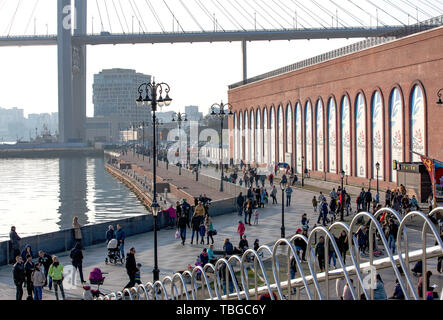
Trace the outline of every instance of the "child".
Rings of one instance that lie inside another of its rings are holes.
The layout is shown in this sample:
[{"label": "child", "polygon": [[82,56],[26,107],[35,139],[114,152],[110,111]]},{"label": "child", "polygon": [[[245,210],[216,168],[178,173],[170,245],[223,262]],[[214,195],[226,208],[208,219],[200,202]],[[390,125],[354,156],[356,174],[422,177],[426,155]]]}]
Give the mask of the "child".
[{"label": "child", "polygon": [[254,225],[258,225],[259,215],[258,210],[254,210]]},{"label": "child", "polygon": [[241,220],[240,220],[238,224],[237,232],[239,235],[241,241],[242,239],[242,237],[245,232],[245,226]]},{"label": "child", "polygon": [[312,200],[312,203],[314,210],[315,213],[317,213],[317,203],[318,205],[317,200],[315,194]]},{"label": "child", "polygon": [[40,263],[37,262],[35,265],[35,269],[32,273],[31,278],[33,286],[34,298],[34,300],[42,300],[42,288],[46,282],[46,278],[44,274],[41,270],[40,267]]},{"label": "child", "polygon": [[306,225],[306,229],[310,228],[308,226],[309,220],[307,219],[307,215],[305,212],[302,216],[301,221],[302,226],[305,227]]},{"label": "child", "polygon": [[204,244],[204,237],[206,233],[206,228],[203,221],[202,221],[199,227],[199,231],[201,238],[200,244]]},{"label": "child", "polygon": [[136,266],[137,270],[135,274],[135,283],[138,284],[142,284],[141,279],[141,266],[143,266],[139,263],[138,262]]}]

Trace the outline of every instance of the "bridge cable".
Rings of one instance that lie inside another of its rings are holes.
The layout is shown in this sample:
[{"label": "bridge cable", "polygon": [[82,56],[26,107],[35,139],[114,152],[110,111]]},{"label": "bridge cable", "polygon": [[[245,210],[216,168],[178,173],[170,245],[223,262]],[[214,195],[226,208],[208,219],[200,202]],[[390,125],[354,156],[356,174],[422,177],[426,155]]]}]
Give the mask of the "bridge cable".
[{"label": "bridge cable", "polygon": [[225,30],[222,26],[215,18],[216,17],[212,18],[212,16],[209,11],[203,3],[199,0],[197,0],[200,4],[208,13],[211,17],[211,20],[219,27],[225,32]]},{"label": "bridge cable", "polygon": [[441,10],[442,12],[441,8],[439,8],[435,6],[434,5],[433,3],[426,0],[422,0],[424,3],[425,4],[429,7],[441,14]]},{"label": "bridge cable", "polygon": [[[264,8],[263,7],[258,1],[260,0],[253,0],[256,5],[262,10],[264,11],[262,12],[269,12]],[[277,24],[278,25],[283,29],[285,29],[285,27],[272,15],[270,15],[270,19],[271,17]],[[280,28],[275,28],[274,26],[274,29],[278,29]]]},{"label": "bridge cable", "polygon": [[[249,2],[249,0],[248,1],[244,0],[244,2],[248,4],[248,6],[252,8],[252,9],[256,14],[261,16],[268,24],[270,24],[272,29],[279,29],[275,27],[263,14],[252,5]],[[265,27],[264,29],[266,29]]]},{"label": "bridge cable", "polygon": [[349,2],[358,8],[364,13],[369,15],[371,19],[372,18],[373,18],[381,24],[381,25],[386,26],[387,26],[383,21],[379,19],[375,16],[374,16],[369,12],[366,10],[361,8],[359,5],[355,4],[353,0],[348,0]]},{"label": "bridge cable", "polygon": [[118,0],[118,1],[121,11],[122,14],[127,28],[129,34],[131,31],[127,22],[126,15],[121,3],[121,0]]},{"label": "bridge cable", "polygon": [[399,22],[403,25],[406,26],[403,22],[399,20],[394,16],[392,15],[388,12],[382,8],[373,3],[371,0],[365,0],[368,2],[372,5],[376,7],[377,9],[382,11],[395,20]]},{"label": "bridge cable", "polygon": [[[327,9],[325,8],[314,0],[311,0],[312,4],[313,3],[324,12],[329,16],[335,17],[333,16],[337,15]],[[346,24],[346,25],[342,22],[344,19],[339,20],[337,19],[339,24],[340,24],[344,27],[350,27],[350,25]]]},{"label": "bridge cable", "polygon": [[[9,36],[15,19],[15,17],[20,6],[21,2],[21,0],[19,0],[17,4],[17,6],[11,19],[11,21],[9,25],[9,30],[7,34],[7,36]],[[8,25],[7,27],[6,29],[8,29]],[[6,30],[5,31],[6,34]]]},{"label": "bridge cable", "polygon": [[334,4],[337,7],[344,12],[354,20],[358,23],[364,27],[365,25],[365,23],[360,19],[356,16],[347,10],[343,7],[337,4],[335,1],[331,0],[329,1]]},{"label": "bridge cable", "polygon": [[[237,28],[240,26],[229,16],[230,15],[224,12],[214,1],[214,0],[211,0],[215,8],[220,11],[223,16],[225,16],[234,27],[235,28],[240,29],[243,27]],[[216,1],[218,2],[219,1],[215,0]]]},{"label": "bridge cable", "polygon": [[[143,32],[144,34],[145,32],[145,28],[147,33],[148,31],[148,29],[145,24],[143,18],[140,13],[140,11],[137,5],[135,0],[129,0],[132,9],[137,18],[137,20],[139,23],[139,28],[141,28]],[[135,7],[137,10],[134,9],[134,5]],[[138,16],[137,14],[138,12]]]},{"label": "bridge cable", "polygon": [[[315,16],[317,17],[312,16],[308,9],[306,9],[306,8],[303,4],[296,0],[292,0],[292,1],[296,6],[296,7],[301,9],[303,11],[314,20],[322,27],[325,29],[327,29],[327,27],[321,23],[324,23],[327,25],[330,23],[326,22],[322,19],[317,16]],[[318,18],[323,22],[318,22],[320,21],[316,18],[316,17]]]},{"label": "bridge cable", "polygon": [[165,29],[160,19],[150,1],[151,0],[145,0],[145,2],[148,6],[153,15],[157,22],[164,34],[165,30]]},{"label": "bridge cable", "polygon": [[25,35],[26,33],[28,28],[33,16],[34,16],[36,8],[39,2],[39,0],[37,0],[34,6],[30,16],[24,32]]},{"label": "bridge cable", "polygon": [[[420,8],[417,7],[412,4],[408,1],[402,0],[398,0],[400,1],[406,5],[407,5],[415,10],[417,9],[422,13],[426,15],[431,18],[433,17],[432,15],[425,11]],[[408,12],[408,17],[412,17],[411,13]]]},{"label": "bridge cable", "polygon": [[194,0],[199,7],[208,17],[212,24],[213,22],[214,24],[214,19],[212,15],[211,15],[209,11],[207,11],[205,7],[204,9],[203,6],[197,1],[199,0]]},{"label": "bridge cable", "polygon": [[109,15],[108,6],[107,8],[106,0],[102,1],[104,2],[107,15],[109,26],[111,34],[112,33],[112,29],[111,22]]},{"label": "bridge cable", "polygon": [[258,25],[261,27],[259,28],[265,29],[257,20],[257,19],[252,16],[249,12],[249,11],[244,8],[241,4],[241,1],[235,0],[233,0],[246,14],[250,16],[252,20],[254,25]]},{"label": "bridge cable", "polygon": [[220,0],[215,0],[226,12],[237,24],[242,29],[245,31],[247,30],[241,25],[241,24],[234,16],[234,15],[229,12],[223,5],[223,4],[218,1]]},{"label": "bridge cable", "polygon": [[123,34],[125,34],[125,31],[119,15],[117,9],[116,5],[115,4],[114,0],[112,0],[112,3],[114,7],[116,14],[118,18],[119,23],[121,27]]},{"label": "bridge cable", "polygon": [[[284,17],[277,11],[269,5],[266,1],[262,0],[263,4],[265,5],[277,15],[283,20],[290,26],[292,25],[292,21],[289,21]],[[286,28],[282,26],[283,29],[288,29]],[[276,20],[277,22],[277,19],[273,19]],[[274,2],[275,4],[275,1]]]},{"label": "bridge cable", "polygon": [[[299,23],[298,18],[306,23],[308,27],[312,28],[312,25],[306,20],[301,16],[299,17],[297,17],[297,24],[300,24],[302,28],[307,29],[307,27],[300,22]],[[296,12],[296,10],[294,10],[286,5],[283,0],[276,0],[288,9],[288,12]],[[291,17],[294,19],[295,19],[295,17]],[[288,14],[289,16],[289,13]]]},{"label": "bridge cable", "polygon": [[190,11],[183,1],[181,0],[180,1],[180,2],[192,19],[197,25],[201,30],[203,32],[205,32],[205,30],[200,24],[198,21]]},{"label": "bridge cable", "polygon": [[247,22],[252,24],[252,25],[254,25],[254,21],[252,18],[252,23],[251,22],[250,20],[249,22],[249,17],[246,16],[243,12],[239,10],[239,8],[232,3],[231,0],[227,0],[227,1]]},{"label": "bridge cable", "polygon": [[181,28],[184,33],[185,31],[181,25],[179,21],[176,17],[174,13],[172,11],[168,5],[165,0],[163,0],[163,2],[171,14],[173,18],[177,23],[180,28]]},{"label": "bridge cable", "polygon": [[96,0],[96,4],[99,15],[101,26],[101,30],[103,33],[104,29],[103,22],[100,9],[98,2],[98,0]]}]

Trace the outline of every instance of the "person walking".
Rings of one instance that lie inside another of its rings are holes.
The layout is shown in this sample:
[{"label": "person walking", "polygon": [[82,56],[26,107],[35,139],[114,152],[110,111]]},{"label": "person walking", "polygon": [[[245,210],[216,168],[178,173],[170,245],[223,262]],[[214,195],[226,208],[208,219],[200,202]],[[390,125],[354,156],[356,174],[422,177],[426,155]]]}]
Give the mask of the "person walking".
[{"label": "person walking", "polygon": [[106,232],[106,238],[108,244],[110,240],[115,238],[115,235],[114,228],[111,224],[110,226],[109,224],[108,229]]},{"label": "person walking", "polygon": [[398,226],[391,217],[390,219],[389,217],[388,224],[388,246],[389,248],[392,252],[392,254],[395,254],[396,248],[396,243],[398,231]]},{"label": "person walking", "polygon": [[[200,244],[204,244],[204,240],[206,233],[206,228],[204,222],[204,220],[201,220],[199,227],[199,233],[201,238],[200,243]],[[197,242],[198,244],[198,241]]]},{"label": "person walking", "polygon": [[78,218],[76,215],[73,219],[72,228],[73,226],[74,234],[74,238],[75,242],[79,242],[81,245],[82,240],[82,236],[81,227],[83,227],[79,224],[78,219]]},{"label": "person walking", "polygon": [[129,277],[129,281],[127,285],[123,288],[131,288],[136,285],[135,284],[135,277],[138,270],[137,267],[135,256],[136,251],[134,247],[131,247],[126,257],[126,262],[125,266],[127,273]]},{"label": "person walking", "polygon": [[35,265],[34,270],[31,275],[31,278],[33,286],[34,300],[42,300],[42,289],[46,282],[46,278],[45,275],[41,269],[41,264],[37,262]]},{"label": "person walking", "polygon": [[374,300],[387,300],[387,297],[383,282],[381,278],[380,274],[377,273],[376,278],[376,287],[374,290]]},{"label": "person walking", "polygon": [[70,257],[72,262],[72,266],[73,266],[75,270],[72,279],[72,284],[75,284],[75,272],[78,270],[80,277],[81,283],[82,285],[87,282],[85,281],[84,280],[82,266],[83,256],[80,243],[76,243],[74,248],[72,249],[70,253]]},{"label": "person walking", "polygon": [[116,239],[118,242],[120,249],[121,256],[123,259],[124,255],[124,249],[125,237],[125,233],[121,225],[117,223]]},{"label": "person walking", "polygon": [[314,208],[314,213],[317,213],[317,207],[318,203],[315,195],[314,195],[312,200],[313,210]]},{"label": "person walking", "polygon": [[214,244],[213,233],[214,232],[213,223],[211,218],[208,214],[207,216],[206,214],[204,224],[205,226],[207,238],[207,245],[209,245],[209,238],[211,238],[211,243]]},{"label": "person walking", "polygon": [[325,200],[324,198],[321,206],[320,213],[318,219],[317,224],[321,224],[320,223],[321,218],[323,220],[322,224],[324,225],[322,226],[326,226],[327,217],[328,213],[328,205],[326,199]]},{"label": "person walking", "polygon": [[324,237],[322,236],[320,236],[319,241],[316,245],[315,248],[315,255],[316,255],[318,259],[318,263],[320,268],[320,271],[323,272],[325,267],[325,254]]},{"label": "person walking", "polygon": [[184,212],[179,217],[177,222],[177,226],[179,230],[182,243],[183,247],[185,245],[186,235],[186,227],[188,227],[190,228],[188,220]]},{"label": "person walking", "polygon": [[340,253],[343,259],[344,263],[346,263],[346,255],[349,248],[348,239],[348,237],[345,231],[343,229],[337,241],[337,245],[340,251]]},{"label": "person walking", "polygon": [[16,263],[16,257],[20,255],[20,242],[21,238],[18,235],[16,231],[16,227],[15,226],[11,226],[11,230],[9,234],[10,242],[10,251],[12,255],[11,260],[10,258],[11,263]]},{"label": "person walking", "polygon": [[277,204],[277,199],[276,197],[277,193],[277,189],[275,185],[274,184],[271,192],[271,196],[273,201],[272,204]]},{"label": "person walking", "polygon": [[245,201],[244,197],[242,193],[243,192],[240,192],[236,200],[238,214],[240,217],[243,213],[243,208]]},{"label": "person walking", "polygon": [[288,186],[285,191],[286,195],[286,207],[289,207],[291,204],[291,198],[293,191],[293,190],[291,186]]},{"label": "person walking", "polygon": [[[343,300],[354,300],[352,294],[350,286],[353,286],[353,279],[350,279],[351,284],[349,285],[349,284],[347,281],[346,283],[343,290]],[[354,289],[356,288],[354,287],[353,287]]]},{"label": "person walking", "polygon": [[242,238],[245,232],[245,226],[241,220],[239,220],[237,230],[238,235],[239,233],[240,240],[242,240]]},{"label": "person walking", "polygon": [[58,292],[58,288],[60,288],[61,294],[64,301],[65,299],[65,295],[63,287],[64,274],[63,273],[63,266],[59,261],[58,257],[57,256],[53,256],[53,262],[49,269],[48,275],[52,278],[56,300],[59,300]]},{"label": "person walking", "polygon": [[16,287],[16,300],[22,300],[23,294],[23,285],[26,279],[24,265],[22,257],[18,254],[16,257],[16,262],[13,267],[13,277],[14,283]]},{"label": "person walking", "polygon": [[35,265],[33,261],[32,260],[32,256],[28,254],[26,257],[26,261],[24,265],[26,280],[26,286],[28,297],[27,295],[27,300],[32,300],[33,298],[33,293],[32,274],[33,270],[34,272]]},{"label": "person walking", "polygon": [[191,227],[192,229],[191,242],[189,243],[193,244],[194,236],[195,234],[196,236],[196,242],[198,245],[199,239],[199,234],[200,220],[200,216],[196,216],[195,213],[191,221]]},{"label": "person walking", "polygon": [[[44,286],[48,285],[49,290],[52,290],[52,278],[50,277],[48,275],[49,269],[52,263],[52,257],[48,254],[42,250],[39,250],[38,255],[39,253],[38,263],[44,268],[45,282]],[[48,281],[48,277],[49,277],[49,283]]]},{"label": "person walking", "polygon": [[372,198],[371,189],[369,188],[366,192],[364,196],[365,204],[365,210],[368,212],[370,212],[370,205],[371,207]]}]

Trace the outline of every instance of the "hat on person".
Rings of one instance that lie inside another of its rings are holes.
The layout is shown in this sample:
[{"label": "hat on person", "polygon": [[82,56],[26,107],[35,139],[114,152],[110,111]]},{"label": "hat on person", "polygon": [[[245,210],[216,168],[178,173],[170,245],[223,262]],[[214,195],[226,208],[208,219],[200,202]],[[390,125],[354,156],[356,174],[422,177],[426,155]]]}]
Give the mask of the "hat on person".
[{"label": "hat on person", "polygon": [[299,228],[295,231],[297,232],[301,232],[303,230]]},{"label": "hat on person", "polygon": [[136,265],[137,267],[141,267],[143,265],[141,263],[137,263]]}]

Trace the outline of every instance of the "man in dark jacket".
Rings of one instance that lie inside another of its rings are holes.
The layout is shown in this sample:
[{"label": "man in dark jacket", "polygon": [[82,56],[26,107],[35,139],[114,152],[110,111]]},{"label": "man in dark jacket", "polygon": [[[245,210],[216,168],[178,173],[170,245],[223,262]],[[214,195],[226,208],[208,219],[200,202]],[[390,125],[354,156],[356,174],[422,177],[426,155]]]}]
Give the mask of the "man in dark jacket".
[{"label": "man in dark jacket", "polygon": [[[84,280],[82,268],[82,264],[83,256],[81,248],[81,245],[78,241],[75,245],[75,247],[71,250],[70,255],[70,259],[71,257],[73,267],[77,270],[78,269],[80,276],[81,282],[82,284],[86,283]],[[75,273],[72,279],[73,283],[75,283]]]},{"label": "man in dark jacket", "polygon": [[196,236],[196,243],[198,244],[199,233],[199,229],[201,220],[200,216],[193,216],[191,222],[192,233],[191,236],[191,244],[193,244],[194,237],[194,233]]},{"label": "man in dark jacket", "polygon": [[136,262],[135,258],[135,254],[136,252],[134,247],[130,248],[129,252],[126,257],[126,264],[125,266],[129,277],[129,281],[125,288],[130,288],[134,286],[135,284],[135,277],[137,270]]},{"label": "man in dark jacket", "polygon": [[12,226],[11,229],[9,236],[10,238],[10,247],[12,255],[11,262],[11,263],[15,263],[16,261],[16,257],[20,255],[20,242],[21,238],[17,234],[15,226]]},{"label": "man in dark jacket", "polygon": [[368,212],[370,211],[370,207],[372,200],[372,195],[370,190],[369,188],[367,192],[366,192],[364,197],[365,201],[365,206],[366,206],[365,210]]},{"label": "man in dark jacket", "polygon": [[32,273],[34,270],[35,265],[32,260],[32,256],[31,255],[27,255],[26,257],[26,261],[24,265],[25,274],[26,278],[26,285],[28,297],[27,298],[28,300],[32,300],[33,290]]},{"label": "man in dark jacket", "polygon": [[110,240],[115,238],[115,236],[114,227],[111,225],[110,224],[107,231],[106,232],[106,236],[107,242],[108,244]]},{"label": "man in dark jacket", "polygon": [[248,242],[246,238],[246,235],[243,235],[243,236],[239,243],[239,249],[243,252],[245,252],[249,247]]},{"label": "man in dark jacket", "polygon": [[[49,268],[51,265],[53,261],[51,256],[42,250],[39,250],[38,254],[39,254],[38,262],[44,267],[44,272],[46,279],[45,287],[48,283],[48,274]],[[48,287],[50,291],[52,288],[52,280],[53,279],[49,278],[49,283]]]},{"label": "man in dark jacket", "polygon": [[117,224],[116,239],[117,240],[120,247],[121,257],[124,257],[124,250],[125,234],[123,229],[120,224]]},{"label": "man in dark jacket", "polygon": [[243,212],[242,213],[245,200],[243,195],[241,191],[237,198],[236,203],[237,205],[238,215],[241,216]]},{"label": "man in dark jacket", "polygon": [[315,248],[315,254],[318,258],[318,261],[321,272],[324,271],[325,265],[325,254],[324,237],[322,236],[320,236],[319,241],[316,245]]},{"label": "man in dark jacket", "polygon": [[16,300],[22,300],[23,292],[23,284],[25,281],[25,271],[23,261],[20,255],[16,255],[16,262],[13,267],[13,277],[14,283],[16,286]]},{"label": "man in dark jacket", "polygon": [[179,230],[181,239],[182,241],[182,245],[185,245],[186,235],[186,227],[189,227],[189,223],[187,218],[185,214],[183,212],[179,217],[177,221],[177,226]]}]

